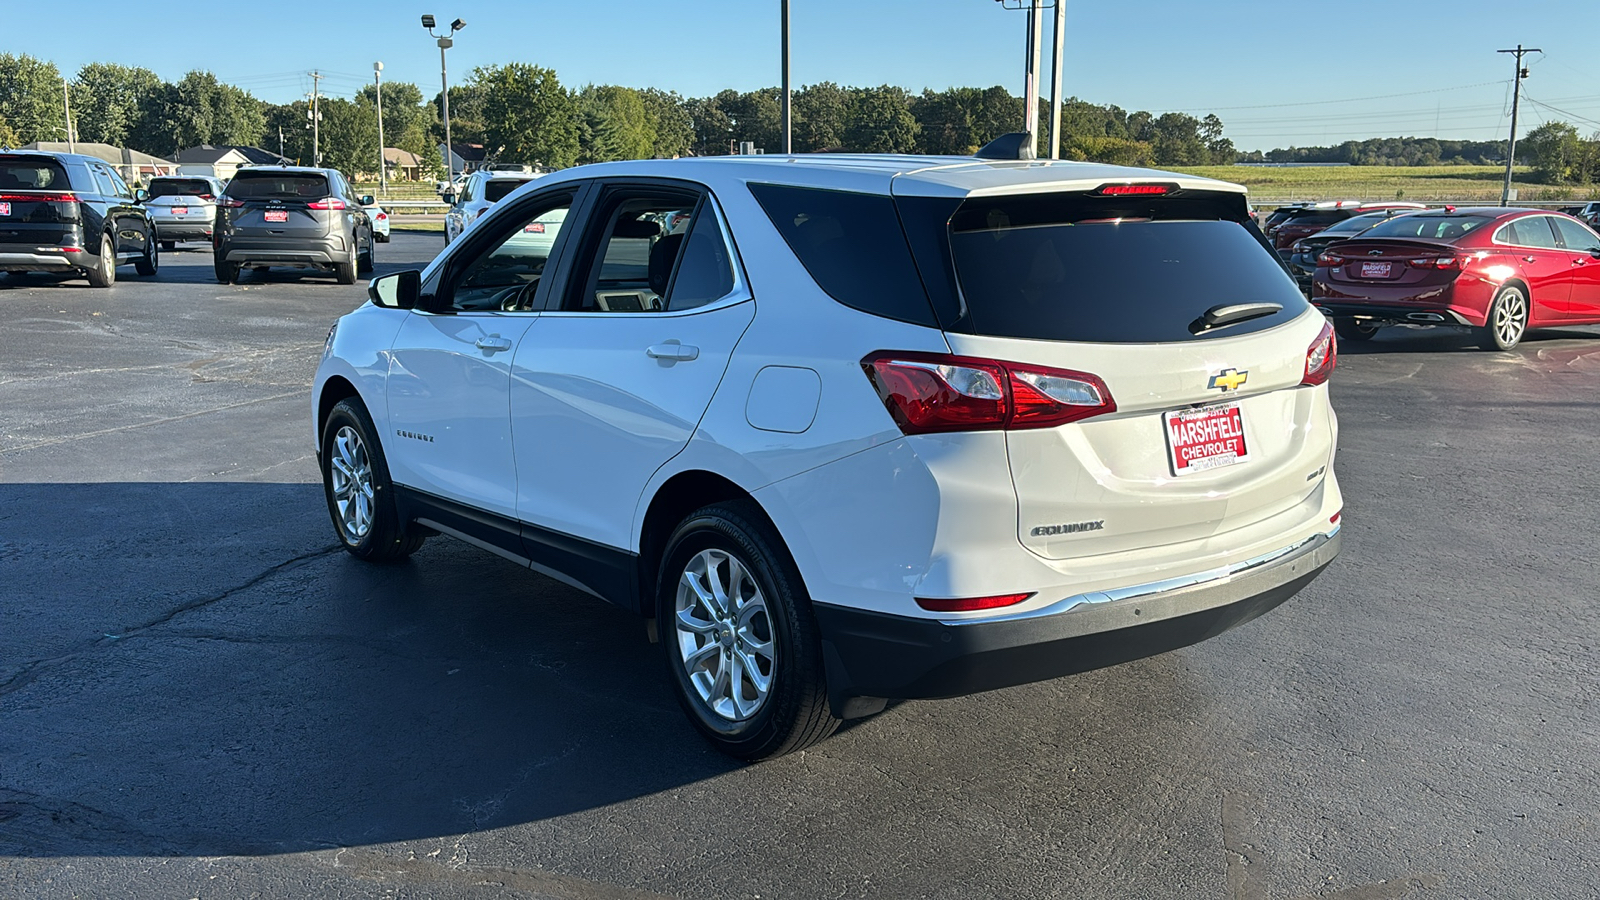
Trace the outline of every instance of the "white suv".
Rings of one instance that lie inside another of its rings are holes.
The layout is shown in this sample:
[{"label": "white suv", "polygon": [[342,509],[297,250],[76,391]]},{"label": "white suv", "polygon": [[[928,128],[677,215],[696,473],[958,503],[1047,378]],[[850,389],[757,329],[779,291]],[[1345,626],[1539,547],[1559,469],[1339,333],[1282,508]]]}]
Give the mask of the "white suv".
[{"label": "white suv", "polygon": [[445,238],[447,244],[455,240],[496,203],[529,181],[542,177],[540,173],[493,170],[479,170],[466,177],[452,207],[445,215]]},{"label": "white suv", "polygon": [[334,325],[315,382],[312,410],[330,514],[347,549],[362,559],[398,559],[436,533],[460,538],[653,619],[676,691],[695,726],[723,751],[752,760],[804,747],[894,698],[947,697],[1094,669],[1188,645],[1260,616],[1307,585],[1338,553],[1342,499],[1332,470],[1337,428],[1325,384],[1335,364],[1335,338],[1250,223],[1243,188],[1192,176],[1082,163],[821,155],[638,161],[566,169],[505,200],[426,268],[375,280],[369,302]]}]

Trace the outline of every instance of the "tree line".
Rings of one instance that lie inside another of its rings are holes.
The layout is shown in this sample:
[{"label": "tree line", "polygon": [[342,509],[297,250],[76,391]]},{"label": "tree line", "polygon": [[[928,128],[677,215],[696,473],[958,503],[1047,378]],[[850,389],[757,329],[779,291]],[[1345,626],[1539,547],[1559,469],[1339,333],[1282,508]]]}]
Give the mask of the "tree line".
[{"label": "tree line", "polygon": [[[620,159],[727,154],[744,141],[774,153],[781,149],[780,90],[771,88],[690,99],[675,92],[610,85],[563,86],[553,70],[529,63],[482,66],[450,91],[451,137],[456,143],[481,143],[493,161],[563,166]],[[192,71],[176,82],[165,82],[148,68],[92,62],[67,82],[77,140],[131,148],[166,158],[198,144],[259,146],[309,164],[313,153],[309,103],[268,104],[204,71]],[[999,135],[1020,129],[1024,102],[1003,87],[910,91],[895,86],[847,87],[824,81],[793,92],[793,145],[796,152],[838,151],[969,154]],[[1063,103],[1063,157],[1131,165],[1199,165],[1232,163],[1237,154],[1218,117],[1125,110],[1071,98]],[[0,54],[0,147],[66,138],[62,74],[53,63],[26,55]],[[320,101],[319,147],[323,163],[354,175],[373,171],[378,154],[375,87],[369,84],[350,99],[324,96]],[[418,154],[428,170],[441,171],[442,96],[428,99],[414,83],[394,82],[383,84],[384,143]]]}]

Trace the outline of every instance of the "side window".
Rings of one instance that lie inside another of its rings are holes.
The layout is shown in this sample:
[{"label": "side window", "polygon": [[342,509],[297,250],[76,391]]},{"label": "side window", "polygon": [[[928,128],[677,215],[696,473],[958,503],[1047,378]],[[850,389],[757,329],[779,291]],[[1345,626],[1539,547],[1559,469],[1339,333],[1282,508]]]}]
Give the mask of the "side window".
[{"label": "side window", "polygon": [[517,220],[515,226],[498,233],[492,248],[471,263],[457,280],[451,299],[451,308],[458,311],[525,311],[533,309],[535,294],[573,201],[573,195],[550,197],[529,209],[529,214]]},{"label": "side window", "polygon": [[1534,216],[1516,220],[1507,226],[1507,240],[1519,246],[1543,249],[1557,249],[1558,245],[1548,217]]},{"label": "side window", "polygon": [[109,176],[116,196],[124,198],[132,199],[132,192],[125,182],[115,170],[111,169],[106,169]]},{"label": "side window", "polygon": [[[666,299],[687,237],[692,232],[701,198],[695,193],[653,188],[631,188],[612,191],[601,204],[585,245],[586,251],[574,268],[575,275],[564,310],[587,312],[657,312],[667,309]],[[705,297],[688,306],[701,305],[717,297]]]},{"label": "side window", "polygon": [[474,199],[473,192],[473,187],[477,179],[473,177],[469,177],[462,185],[462,192],[457,202],[464,204]]},{"label": "side window", "polygon": [[684,246],[675,271],[671,276],[664,306],[669,311],[686,310],[706,305],[727,296],[734,288],[733,266],[726,239],[709,200],[703,201],[684,239],[680,233],[670,233],[659,240],[658,245],[682,239]]},{"label": "side window", "polygon": [[119,196],[110,172],[98,165],[89,167],[96,181],[98,191],[102,196],[112,197]]},{"label": "side window", "polygon": [[1588,228],[1577,221],[1570,219],[1551,217],[1562,239],[1566,249],[1576,252],[1585,252],[1593,248],[1600,247],[1600,238]]}]

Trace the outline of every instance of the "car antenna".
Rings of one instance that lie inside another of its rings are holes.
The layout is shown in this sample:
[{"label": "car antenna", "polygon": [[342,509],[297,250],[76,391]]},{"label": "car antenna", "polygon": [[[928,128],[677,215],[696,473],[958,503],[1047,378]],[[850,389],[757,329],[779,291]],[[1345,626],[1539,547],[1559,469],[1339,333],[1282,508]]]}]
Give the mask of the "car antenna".
[{"label": "car antenna", "polygon": [[984,159],[1024,160],[1034,158],[1025,154],[1029,147],[1030,136],[1025,132],[1014,132],[1002,135],[989,142],[974,154],[975,158]]}]

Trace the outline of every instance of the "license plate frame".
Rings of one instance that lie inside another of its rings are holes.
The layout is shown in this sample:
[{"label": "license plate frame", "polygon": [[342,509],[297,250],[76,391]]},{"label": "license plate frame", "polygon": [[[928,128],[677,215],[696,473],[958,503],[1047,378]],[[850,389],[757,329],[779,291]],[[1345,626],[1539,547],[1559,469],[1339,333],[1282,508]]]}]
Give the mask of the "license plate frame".
[{"label": "license plate frame", "polygon": [[1163,429],[1170,471],[1176,477],[1242,464],[1251,460],[1245,432],[1242,407],[1235,401],[1168,411],[1163,414]]},{"label": "license plate frame", "polygon": [[288,210],[265,210],[263,213],[263,221],[269,223],[287,223],[288,219]]},{"label": "license plate frame", "polygon": [[1360,273],[1362,278],[1380,278],[1387,279],[1391,277],[1394,263],[1388,261],[1362,261]]}]

